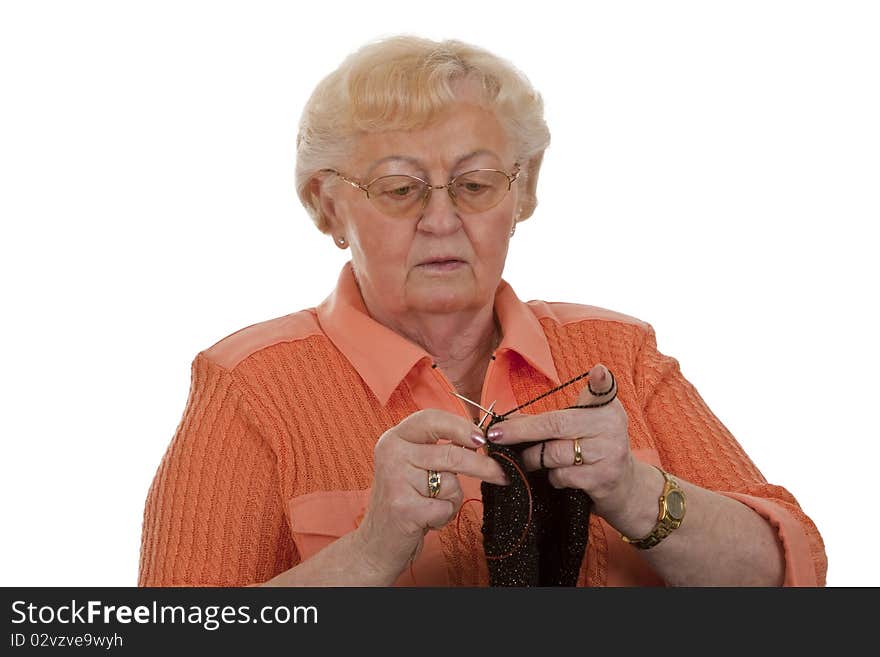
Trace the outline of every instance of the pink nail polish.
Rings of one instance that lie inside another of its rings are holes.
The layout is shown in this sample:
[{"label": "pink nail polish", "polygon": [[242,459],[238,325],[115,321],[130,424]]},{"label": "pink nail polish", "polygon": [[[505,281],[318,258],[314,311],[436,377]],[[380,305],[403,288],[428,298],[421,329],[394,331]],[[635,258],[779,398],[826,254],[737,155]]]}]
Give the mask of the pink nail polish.
[{"label": "pink nail polish", "polygon": [[473,431],[471,438],[473,443],[478,447],[480,447],[486,444],[486,440],[482,434],[477,431]]},{"label": "pink nail polish", "polygon": [[487,436],[490,441],[496,442],[501,439],[502,435],[502,431],[501,427],[496,426],[488,430]]}]

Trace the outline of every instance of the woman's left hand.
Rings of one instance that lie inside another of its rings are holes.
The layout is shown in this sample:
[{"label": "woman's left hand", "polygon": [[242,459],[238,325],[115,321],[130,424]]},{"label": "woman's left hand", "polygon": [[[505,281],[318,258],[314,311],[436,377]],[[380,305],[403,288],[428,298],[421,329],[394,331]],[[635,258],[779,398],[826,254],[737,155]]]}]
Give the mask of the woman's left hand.
[{"label": "woman's left hand", "polygon": [[[566,409],[533,415],[517,414],[493,426],[488,435],[490,441],[500,444],[538,443],[522,452],[526,470],[533,471],[541,468],[541,441],[545,441],[542,465],[549,470],[549,481],[556,488],[579,488],[589,494],[594,503],[594,511],[607,520],[624,513],[636,483],[636,465],[629,446],[628,417],[620,400],[616,398],[610,403],[596,408],[582,409]],[[615,384],[604,365],[598,364],[590,370],[590,386],[601,394],[593,395],[587,385],[581,390],[576,405],[592,405],[607,400]],[[582,464],[575,465],[576,451],[575,440],[580,446]],[[501,434],[497,437],[492,430],[496,430]]]}]

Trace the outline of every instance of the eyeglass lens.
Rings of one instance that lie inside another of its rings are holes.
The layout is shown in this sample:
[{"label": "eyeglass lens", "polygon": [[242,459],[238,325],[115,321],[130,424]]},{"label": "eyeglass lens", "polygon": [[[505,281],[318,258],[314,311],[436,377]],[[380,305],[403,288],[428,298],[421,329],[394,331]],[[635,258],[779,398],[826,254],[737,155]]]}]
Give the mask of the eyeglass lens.
[{"label": "eyeglass lens", "polygon": [[[497,205],[509,190],[510,183],[508,177],[500,171],[474,171],[457,176],[449,191],[456,205],[461,211],[471,213],[483,212]],[[372,182],[367,189],[368,196],[376,208],[388,215],[398,217],[409,216],[421,209],[426,193],[427,185],[418,179],[404,175],[391,175],[381,177]]]}]

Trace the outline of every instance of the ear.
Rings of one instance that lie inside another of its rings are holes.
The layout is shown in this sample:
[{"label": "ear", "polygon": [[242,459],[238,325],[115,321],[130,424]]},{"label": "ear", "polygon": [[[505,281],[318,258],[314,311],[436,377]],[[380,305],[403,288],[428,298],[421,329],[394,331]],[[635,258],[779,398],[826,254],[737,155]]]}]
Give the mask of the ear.
[{"label": "ear", "polygon": [[523,221],[529,218],[533,213],[536,208],[538,202],[536,192],[539,173],[544,153],[543,150],[530,159],[525,168],[525,184],[519,204],[520,208],[519,221]]},{"label": "ear", "polygon": [[336,203],[332,191],[334,186],[330,184],[328,176],[314,175],[308,183],[309,195],[312,206],[316,216],[316,223],[319,229],[326,234],[334,234],[343,232],[336,210]]}]

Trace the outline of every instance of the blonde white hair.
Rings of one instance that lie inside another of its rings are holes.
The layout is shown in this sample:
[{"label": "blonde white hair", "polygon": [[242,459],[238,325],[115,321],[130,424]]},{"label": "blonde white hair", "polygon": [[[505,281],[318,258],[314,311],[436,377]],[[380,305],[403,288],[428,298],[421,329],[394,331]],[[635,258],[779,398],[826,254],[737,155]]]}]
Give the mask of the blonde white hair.
[{"label": "blonde white hair", "polygon": [[542,157],[551,137],[543,115],[543,100],[523,73],[506,60],[478,47],[455,40],[436,41],[414,36],[402,35],[371,42],[349,55],[338,68],[319,82],[305,106],[299,125],[295,182],[298,196],[319,229],[326,233],[329,229],[319,201],[309,182],[321,169],[341,167],[359,133],[408,129],[422,127],[457,100],[461,83],[475,83],[482,105],[494,111],[507,136],[513,143],[517,159],[521,164],[518,221],[530,217],[537,204],[535,190]]}]

